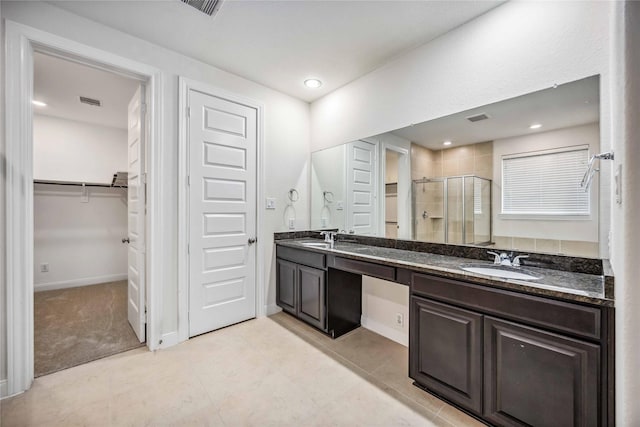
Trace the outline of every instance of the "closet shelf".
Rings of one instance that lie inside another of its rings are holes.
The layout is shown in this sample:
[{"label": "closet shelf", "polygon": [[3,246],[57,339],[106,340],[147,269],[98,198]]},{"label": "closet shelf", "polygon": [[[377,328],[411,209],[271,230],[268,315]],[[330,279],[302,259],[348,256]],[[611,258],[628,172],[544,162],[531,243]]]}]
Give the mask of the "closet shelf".
[{"label": "closet shelf", "polygon": [[105,183],[96,183],[82,182],[66,181],[44,180],[34,180],[34,184],[57,185],[73,186],[98,187],[104,187],[108,188],[113,187],[109,184]]},{"label": "closet shelf", "polygon": [[113,177],[111,184],[107,183],[95,183],[87,182],[69,181],[47,180],[42,180],[34,179],[34,184],[54,185],[75,186],[83,187],[122,188],[127,188],[128,178],[128,172],[117,172]]}]

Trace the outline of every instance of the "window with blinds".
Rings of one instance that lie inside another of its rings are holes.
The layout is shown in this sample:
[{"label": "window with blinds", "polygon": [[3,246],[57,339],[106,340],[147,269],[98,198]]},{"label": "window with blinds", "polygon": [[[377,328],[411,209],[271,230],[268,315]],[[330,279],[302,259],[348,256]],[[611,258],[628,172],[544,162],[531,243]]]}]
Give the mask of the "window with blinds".
[{"label": "window with blinds", "polygon": [[588,161],[588,145],[557,150],[502,157],[502,214],[537,215],[570,216],[590,215],[590,204],[589,193],[579,186]]}]

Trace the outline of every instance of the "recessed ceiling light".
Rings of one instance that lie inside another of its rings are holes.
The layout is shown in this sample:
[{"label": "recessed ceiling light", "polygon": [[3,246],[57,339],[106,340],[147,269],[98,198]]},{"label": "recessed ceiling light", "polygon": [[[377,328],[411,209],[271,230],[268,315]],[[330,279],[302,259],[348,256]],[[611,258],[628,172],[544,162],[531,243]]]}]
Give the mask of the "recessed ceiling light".
[{"label": "recessed ceiling light", "polygon": [[537,123],[535,124],[533,124],[528,128],[533,129],[538,129],[542,127],[542,125]]},{"label": "recessed ceiling light", "polygon": [[40,107],[44,107],[48,105],[44,102],[35,100],[32,100],[32,104],[37,106]]},{"label": "recessed ceiling light", "polygon": [[452,144],[452,141],[445,141],[444,140],[443,145],[448,146]]},{"label": "recessed ceiling light", "polygon": [[322,86],[322,82],[320,80],[316,79],[308,79],[304,81],[305,86],[309,88],[318,88]]}]

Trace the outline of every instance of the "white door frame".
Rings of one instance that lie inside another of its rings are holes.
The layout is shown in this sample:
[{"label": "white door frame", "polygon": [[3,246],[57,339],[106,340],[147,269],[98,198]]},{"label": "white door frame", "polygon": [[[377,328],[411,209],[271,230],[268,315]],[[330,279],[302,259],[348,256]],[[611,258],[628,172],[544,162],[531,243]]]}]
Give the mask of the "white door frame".
[{"label": "white door frame", "polygon": [[257,110],[257,128],[256,221],[256,317],[262,317],[266,314],[265,304],[264,273],[265,259],[260,255],[265,253],[265,236],[261,235],[264,223],[264,214],[260,207],[259,201],[264,199],[264,187],[263,183],[265,178],[263,141],[264,129],[264,105],[259,102],[208,84],[179,76],[179,117],[178,121],[179,135],[178,158],[179,158],[178,177],[178,342],[189,340],[189,256],[188,252],[189,232],[188,225],[189,221],[188,200],[188,164],[189,160],[188,143],[188,95],[190,90],[195,90],[236,103],[242,104]]},{"label": "white door frame", "polygon": [[[380,155],[379,180],[380,182],[378,199],[385,202],[378,203],[378,210],[380,218],[385,219],[385,209],[386,197],[385,193],[386,153],[387,150],[398,153],[398,204],[405,200],[403,211],[398,210],[398,222],[406,224],[403,229],[403,236],[398,235],[398,239],[411,240],[411,200],[410,194],[411,186],[411,174],[409,156],[409,150],[389,142],[383,140],[380,144]],[[385,225],[385,221],[379,220],[379,236],[384,237],[386,232]],[[405,196],[400,197],[402,189]]]},{"label": "white door frame", "polygon": [[33,94],[33,53],[38,51],[121,74],[146,82],[147,90],[147,115],[149,122],[148,146],[147,249],[147,345],[152,350],[161,345],[162,267],[165,261],[160,250],[163,231],[163,215],[160,205],[162,194],[162,165],[166,157],[161,125],[163,73],[157,69],[135,61],[27,26],[5,20],[6,61],[5,100],[5,135],[6,247],[5,252],[7,301],[7,395],[17,394],[30,388],[34,378],[34,342],[33,307],[34,297],[33,274],[33,147],[32,134],[33,118],[31,101]]}]

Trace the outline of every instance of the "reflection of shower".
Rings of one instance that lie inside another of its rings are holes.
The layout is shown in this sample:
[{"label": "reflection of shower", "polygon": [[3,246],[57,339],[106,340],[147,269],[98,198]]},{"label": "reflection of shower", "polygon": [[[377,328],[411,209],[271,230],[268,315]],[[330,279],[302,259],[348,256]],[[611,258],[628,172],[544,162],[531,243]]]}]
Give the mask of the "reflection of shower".
[{"label": "reflection of shower", "polygon": [[413,229],[413,238],[417,240],[440,243],[463,244],[481,244],[491,242],[491,180],[475,176],[461,176],[434,178],[424,178],[412,181]]}]

